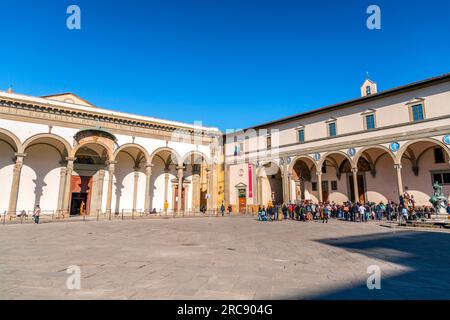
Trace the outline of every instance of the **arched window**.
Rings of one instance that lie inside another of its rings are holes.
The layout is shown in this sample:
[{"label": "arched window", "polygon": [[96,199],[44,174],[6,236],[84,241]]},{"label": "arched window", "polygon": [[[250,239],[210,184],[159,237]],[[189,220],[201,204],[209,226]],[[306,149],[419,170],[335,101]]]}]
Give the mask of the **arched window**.
[{"label": "arched window", "polygon": [[371,95],[371,87],[370,86],[366,86],[366,95]]}]

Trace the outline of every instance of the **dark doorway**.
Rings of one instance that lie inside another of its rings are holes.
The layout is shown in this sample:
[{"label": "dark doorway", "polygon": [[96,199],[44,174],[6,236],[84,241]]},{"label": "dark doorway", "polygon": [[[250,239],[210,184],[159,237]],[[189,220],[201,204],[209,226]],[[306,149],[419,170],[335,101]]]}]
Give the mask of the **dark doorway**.
[{"label": "dark doorway", "polygon": [[328,201],[329,193],[329,182],[327,181],[322,181],[322,198],[324,202]]},{"label": "dark doorway", "polygon": [[[359,198],[356,200],[361,203],[365,203],[366,199],[365,198],[365,192],[366,194],[364,177],[363,175],[359,175],[357,176],[358,190]],[[350,198],[352,202],[355,202],[354,187],[353,181],[353,177],[354,176],[350,175],[348,177],[349,181],[350,191]]]},{"label": "dark doorway", "polygon": [[85,215],[86,211],[86,206],[88,199],[88,193],[72,193],[71,209],[70,214],[73,215],[80,215],[82,206],[83,204],[83,212]]},{"label": "dark doorway", "polygon": [[89,215],[91,195],[92,183],[92,177],[88,176],[72,176],[71,185],[70,215],[78,215],[82,212],[80,210],[83,203],[83,210],[84,214]]}]

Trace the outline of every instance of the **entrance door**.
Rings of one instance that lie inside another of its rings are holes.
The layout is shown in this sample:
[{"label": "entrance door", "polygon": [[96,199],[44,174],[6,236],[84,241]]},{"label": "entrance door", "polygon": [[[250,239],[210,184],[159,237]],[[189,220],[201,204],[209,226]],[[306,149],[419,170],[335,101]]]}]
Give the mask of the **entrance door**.
[{"label": "entrance door", "polygon": [[322,181],[322,198],[324,202],[328,201],[329,193],[329,182],[327,181]]},{"label": "entrance door", "polygon": [[[365,203],[365,187],[364,176],[362,175],[358,175],[357,177],[358,189],[358,193],[359,197],[358,197],[357,201],[361,203]],[[349,175],[349,179],[350,193],[350,198],[352,202],[355,202],[354,190],[353,177],[352,175]]]},{"label": "entrance door", "polygon": [[239,212],[241,213],[246,212],[246,189],[240,189],[238,190],[239,194]]},{"label": "entrance door", "polygon": [[71,186],[70,215],[77,215],[81,214],[81,210],[83,206],[84,214],[88,215],[90,208],[91,193],[92,185],[92,177],[82,176],[72,176],[71,182]]}]

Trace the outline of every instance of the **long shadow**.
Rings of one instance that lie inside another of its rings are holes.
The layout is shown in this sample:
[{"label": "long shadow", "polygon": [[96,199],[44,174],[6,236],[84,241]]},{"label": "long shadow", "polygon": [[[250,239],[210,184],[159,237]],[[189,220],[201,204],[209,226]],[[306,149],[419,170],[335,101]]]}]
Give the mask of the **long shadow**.
[{"label": "long shadow", "polygon": [[[435,300],[450,299],[450,233],[402,231],[396,232],[343,238],[339,239],[328,239],[318,240],[319,243],[346,249],[348,251],[367,256],[368,258],[381,260],[388,263],[394,263],[406,267],[408,271],[401,271],[395,276],[384,276],[381,267],[381,290],[368,290],[366,282],[356,285],[349,285],[318,294],[307,298],[316,299],[350,299],[354,300],[369,299],[420,299]],[[365,274],[367,279],[370,274]]]}]

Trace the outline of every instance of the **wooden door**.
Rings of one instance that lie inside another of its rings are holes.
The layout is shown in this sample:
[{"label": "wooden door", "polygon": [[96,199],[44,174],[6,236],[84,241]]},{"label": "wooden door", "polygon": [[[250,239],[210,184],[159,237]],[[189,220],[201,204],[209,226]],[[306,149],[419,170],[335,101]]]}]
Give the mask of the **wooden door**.
[{"label": "wooden door", "polygon": [[241,189],[237,192],[239,192],[239,212],[242,213],[246,212],[246,191],[245,189]]}]

